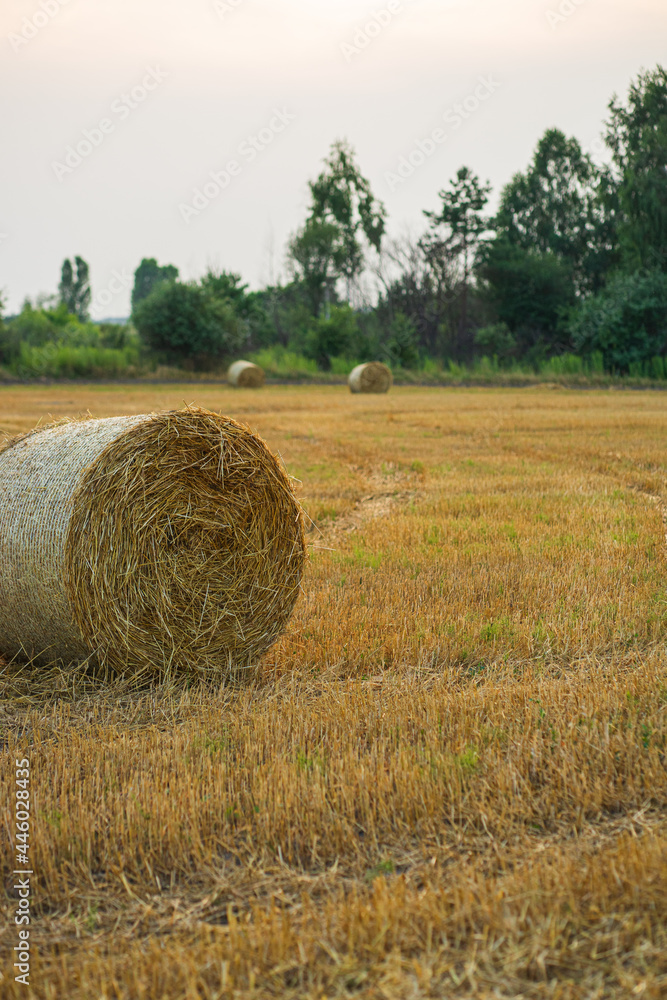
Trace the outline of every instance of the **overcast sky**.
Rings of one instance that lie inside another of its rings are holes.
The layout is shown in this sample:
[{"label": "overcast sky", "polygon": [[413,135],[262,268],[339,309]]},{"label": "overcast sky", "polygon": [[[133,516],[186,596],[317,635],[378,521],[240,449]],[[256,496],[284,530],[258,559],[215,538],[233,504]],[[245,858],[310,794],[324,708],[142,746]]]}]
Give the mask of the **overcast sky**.
[{"label": "overcast sky", "polygon": [[239,271],[252,288],[285,275],[285,243],[306,216],[309,179],[316,176],[333,139],[347,136],[357,153],[360,168],[388,209],[390,233],[424,229],[422,210],[437,208],[438,192],[464,163],[493,184],[494,198],[516,170],[525,169],[539,136],[556,125],[595,152],[610,96],[624,93],[639,70],[667,62],[667,2],[659,0],[247,0],[1,0],[0,17],[2,120],[0,227],[0,287],[6,292],[9,312],[16,311],[25,297],[56,291],[63,257],[79,254],[90,263],[95,318],[128,315],[132,273],[143,256],[178,265],[183,278],[198,278],[209,266]]}]

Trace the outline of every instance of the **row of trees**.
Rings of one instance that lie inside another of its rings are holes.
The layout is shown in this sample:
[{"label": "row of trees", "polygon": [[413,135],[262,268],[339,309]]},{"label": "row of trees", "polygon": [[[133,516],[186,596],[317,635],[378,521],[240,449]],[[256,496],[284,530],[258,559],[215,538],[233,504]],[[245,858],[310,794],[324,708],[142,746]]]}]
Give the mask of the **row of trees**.
[{"label": "row of trees", "polygon": [[[131,318],[145,348],[165,361],[206,369],[239,352],[279,346],[306,356],[326,370],[340,356],[362,360],[378,357],[404,367],[416,366],[426,357],[465,363],[485,354],[501,365],[536,364],[555,355],[601,356],[607,370],[631,371],[667,354],[667,72],[660,66],[637,77],[624,101],[612,98],[603,132],[609,163],[597,165],[576,140],[553,128],[545,131],[526,170],[515,175],[502,191],[497,212],[487,214],[491,187],[466,166],[439,192],[439,205],[424,210],[424,231],[416,237],[388,238],[386,208],[374,195],[347,141],[335,141],[318,177],[310,183],[309,215],[287,245],[288,278],[252,293],[236,273],[208,273],[198,282],[181,282],[177,268],[146,257],[135,270]],[[88,266],[78,257],[63,264],[58,307],[85,324],[90,298]]]}]

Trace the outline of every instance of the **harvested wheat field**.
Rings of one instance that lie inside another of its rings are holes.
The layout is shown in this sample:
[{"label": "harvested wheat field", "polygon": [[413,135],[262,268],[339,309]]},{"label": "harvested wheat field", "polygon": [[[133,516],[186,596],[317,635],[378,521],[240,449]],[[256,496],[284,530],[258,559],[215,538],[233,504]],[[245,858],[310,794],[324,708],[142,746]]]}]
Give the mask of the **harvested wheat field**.
[{"label": "harvested wheat field", "polygon": [[198,386],[17,387],[0,390],[0,433],[15,434],[51,417],[148,413],[194,403],[249,424],[302,483],[298,494],[312,520],[303,590],[289,624],[249,685],[215,687],[184,679],[141,688],[76,668],[5,665],[0,672],[0,725],[3,738],[2,801],[14,803],[14,759],[30,760],[32,870],[30,986],[13,981],[16,899],[11,823],[2,824],[2,996],[63,1000],[212,1000],[216,998],[549,998],[555,1000],[667,996],[667,553],[665,535],[667,396],[658,392],[395,389],[387,396],[351,396],[346,387],[273,387],[252,398],[227,386]]}]

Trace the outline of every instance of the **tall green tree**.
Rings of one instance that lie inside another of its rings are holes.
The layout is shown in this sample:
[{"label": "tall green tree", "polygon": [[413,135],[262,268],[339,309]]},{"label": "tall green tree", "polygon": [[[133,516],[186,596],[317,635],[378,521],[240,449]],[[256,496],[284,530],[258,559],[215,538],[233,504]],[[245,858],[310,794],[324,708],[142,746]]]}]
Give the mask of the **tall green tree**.
[{"label": "tall green tree", "polygon": [[606,124],[605,140],[612,153],[613,163],[610,175],[609,200],[618,212],[618,232],[625,270],[659,267],[667,271],[667,70],[659,65],[653,70],[644,72],[632,83],[625,104],[614,95],[609,105],[610,116]]},{"label": "tall green tree", "polygon": [[146,298],[157,285],[163,282],[177,281],[179,274],[178,268],[173,265],[166,265],[160,266],[155,258],[143,258],[134,274],[134,283],[131,298],[131,303],[133,312],[140,301]]},{"label": "tall green tree", "polygon": [[333,223],[309,219],[289,242],[289,255],[301,282],[306,290],[312,315],[318,318],[325,300],[328,307],[336,300],[335,286],[343,271],[346,261],[346,250],[340,239],[339,227]]},{"label": "tall green tree", "polygon": [[423,252],[432,269],[443,274],[450,270],[453,262],[457,262],[460,270],[458,285],[460,296],[458,340],[458,356],[465,357],[472,353],[473,338],[468,319],[468,300],[473,271],[484,236],[489,229],[489,219],[483,211],[487,204],[491,188],[490,183],[482,184],[477,176],[467,167],[461,167],[447,189],[440,190],[441,207],[438,212],[428,211],[423,212],[430,222],[430,231],[421,241]]},{"label": "tall green tree", "polygon": [[68,313],[75,315],[82,323],[88,319],[88,313],[91,297],[89,270],[88,264],[79,256],[74,257],[74,266],[68,258],[64,260],[61,270],[61,279],[59,285],[59,300],[66,308]]},{"label": "tall green tree", "polygon": [[575,296],[570,269],[562,259],[552,252],[526,249],[503,236],[488,243],[482,252],[477,274],[485,284],[487,298],[499,323],[506,325],[514,340],[517,355],[536,361],[547,355],[561,352],[569,348],[569,336],[566,323],[568,310],[574,306]]},{"label": "tall green tree", "polygon": [[351,282],[362,272],[365,262],[365,249],[369,247],[379,250],[385,229],[386,213],[384,205],[374,197],[369,182],[360,172],[353,149],[346,140],[337,140],[333,144],[323,170],[315,180],[309,182],[311,197],[310,212],[304,225],[290,241],[288,252],[298,275],[308,287],[314,315],[318,315],[323,305],[335,299],[335,285],[341,279],[345,280],[349,289]]},{"label": "tall green tree", "polygon": [[593,292],[602,285],[607,272],[614,262],[615,252],[614,217],[601,198],[601,174],[575,138],[567,138],[562,131],[553,128],[547,130],[538,143],[530,165],[524,173],[518,172],[501,192],[500,204],[494,223],[499,238],[525,250],[545,254],[553,254],[570,270],[576,290],[581,293]]},{"label": "tall green tree", "polygon": [[215,271],[209,270],[201,280],[201,287],[213,296],[229,304],[245,329],[248,347],[255,348],[265,346],[268,334],[272,343],[277,337],[270,337],[270,319],[265,308],[264,297],[257,292],[249,291],[247,284],[243,282],[240,274],[223,270]]}]

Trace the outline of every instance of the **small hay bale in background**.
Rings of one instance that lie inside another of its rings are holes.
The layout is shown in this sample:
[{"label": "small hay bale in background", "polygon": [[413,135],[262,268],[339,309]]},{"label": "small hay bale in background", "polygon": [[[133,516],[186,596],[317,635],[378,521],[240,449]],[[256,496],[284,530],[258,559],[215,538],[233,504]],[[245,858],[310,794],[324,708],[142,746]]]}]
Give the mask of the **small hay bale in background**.
[{"label": "small hay bale in background", "polygon": [[348,382],[350,389],[353,393],[387,393],[393,382],[393,377],[390,369],[385,365],[379,362],[372,362],[358,365],[354,368],[348,377]]},{"label": "small hay bale in background", "polygon": [[287,475],[262,440],[232,419],[202,409],[190,407],[162,414],[93,419],[55,424],[10,441],[0,453],[0,655],[47,663],[92,660],[130,677],[163,677],[182,672],[221,680],[253,666],[284,630],[298,596],[305,558],[302,513]]},{"label": "small hay bale in background", "polygon": [[227,374],[228,381],[232,386],[246,388],[259,388],[265,385],[265,375],[263,369],[256,364],[243,360],[239,360],[231,365]]}]

